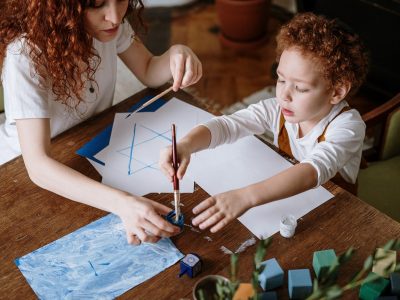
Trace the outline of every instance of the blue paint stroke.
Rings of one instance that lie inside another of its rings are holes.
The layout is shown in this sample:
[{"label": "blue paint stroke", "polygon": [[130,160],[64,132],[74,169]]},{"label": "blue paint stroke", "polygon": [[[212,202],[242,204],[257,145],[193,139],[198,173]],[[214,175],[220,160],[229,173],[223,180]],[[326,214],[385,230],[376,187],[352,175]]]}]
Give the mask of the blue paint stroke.
[{"label": "blue paint stroke", "polygon": [[[112,129],[112,124],[109,124],[98,134],[91,140],[84,145],[79,149],[75,152],[80,156],[85,157],[100,164],[104,166],[106,164],[96,158],[95,159],[95,155],[109,145]],[[164,105],[167,101],[161,98],[139,111],[138,113],[143,112],[154,112]],[[133,111],[141,105],[153,97],[152,95],[147,95],[131,107],[129,108],[128,113]]]},{"label": "blue paint stroke", "polygon": [[177,262],[183,257],[182,253],[174,246],[170,239],[164,238],[156,244],[144,243],[139,246],[129,245],[126,240],[126,235],[121,221],[117,216],[110,214],[81,228],[43,247],[15,260],[16,264],[39,299],[114,299],[130,289],[151,278]]},{"label": "blue paint stroke", "polygon": [[133,134],[130,150],[130,154],[128,168],[128,175],[131,175],[131,165],[133,153],[134,143],[136,132],[136,122],[134,125]]}]

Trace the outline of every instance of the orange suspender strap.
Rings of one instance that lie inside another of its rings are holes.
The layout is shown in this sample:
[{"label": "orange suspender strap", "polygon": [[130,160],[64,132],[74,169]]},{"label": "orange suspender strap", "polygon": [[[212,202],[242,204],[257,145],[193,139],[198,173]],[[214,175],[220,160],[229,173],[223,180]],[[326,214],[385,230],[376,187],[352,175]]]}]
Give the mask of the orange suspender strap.
[{"label": "orange suspender strap", "polygon": [[327,124],[323,132],[318,138],[318,143],[321,142],[325,141],[325,134],[327,130],[327,129],[332,121],[338,116],[342,113],[351,109],[349,106],[344,106],[346,107],[343,107],[341,111]]},{"label": "orange suspender strap", "polygon": [[[283,151],[288,155],[293,158],[293,155],[290,147],[290,143],[287,131],[284,125],[285,121],[283,114],[281,112],[280,119],[279,131],[278,140],[278,145],[279,149]],[[357,194],[357,181],[355,184],[349,183],[343,179],[339,172],[331,180],[331,181],[355,195]],[[349,106],[345,106],[332,120],[328,123],[323,132],[318,138],[318,143],[325,141],[325,134],[327,129],[329,125],[336,117],[342,113],[351,109]]]},{"label": "orange suspender strap", "polygon": [[287,131],[284,125],[285,124],[285,120],[283,115],[281,112],[280,117],[279,131],[278,140],[278,148],[292,158],[294,158],[290,147],[290,143]]}]

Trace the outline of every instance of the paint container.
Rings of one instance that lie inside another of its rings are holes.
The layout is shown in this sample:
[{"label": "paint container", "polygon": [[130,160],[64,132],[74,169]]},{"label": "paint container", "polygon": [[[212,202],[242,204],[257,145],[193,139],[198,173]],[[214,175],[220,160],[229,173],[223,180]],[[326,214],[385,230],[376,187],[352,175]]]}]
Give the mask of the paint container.
[{"label": "paint container", "polygon": [[166,220],[172,224],[179,227],[181,230],[182,233],[184,226],[184,217],[182,213],[179,216],[178,220],[176,222],[175,217],[176,213],[175,210],[172,210],[165,216]]},{"label": "paint container", "polygon": [[297,222],[296,218],[292,215],[283,215],[280,222],[280,233],[283,237],[287,238],[291,238],[294,235],[297,224]]}]

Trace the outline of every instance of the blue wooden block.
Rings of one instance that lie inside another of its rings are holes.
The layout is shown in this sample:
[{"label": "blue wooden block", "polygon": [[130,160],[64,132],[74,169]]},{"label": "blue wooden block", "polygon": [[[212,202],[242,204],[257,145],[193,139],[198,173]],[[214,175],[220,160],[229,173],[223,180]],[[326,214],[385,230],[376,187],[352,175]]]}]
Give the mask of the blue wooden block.
[{"label": "blue wooden block", "polygon": [[313,257],[313,267],[316,275],[319,280],[321,276],[321,275],[325,274],[329,269],[331,265],[333,265],[336,261],[336,255],[334,250],[332,249],[328,249],[330,250],[323,250],[314,252]]},{"label": "blue wooden block", "polygon": [[258,299],[261,300],[278,300],[277,292],[275,291],[270,291],[266,292],[260,293],[258,295]]},{"label": "blue wooden block", "polygon": [[289,270],[288,275],[288,285],[289,295],[290,299],[304,299],[312,293],[312,284],[311,275],[309,269],[297,269],[295,270]]},{"label": "blue wooden block", "polygon": [[275,258],[273,258],[263,262],[264,263],[260,264],[265,266],[263,271],[259,275],[259,282],[262,289],[267,290],[273,289],[282,285],[283,285],[284,273],[284,272]]},{"label": "blue wooden block", "polygon": [[400,296],[400,273],[391,273],[390,276],[391,289],[391,293],[394,295]]}]

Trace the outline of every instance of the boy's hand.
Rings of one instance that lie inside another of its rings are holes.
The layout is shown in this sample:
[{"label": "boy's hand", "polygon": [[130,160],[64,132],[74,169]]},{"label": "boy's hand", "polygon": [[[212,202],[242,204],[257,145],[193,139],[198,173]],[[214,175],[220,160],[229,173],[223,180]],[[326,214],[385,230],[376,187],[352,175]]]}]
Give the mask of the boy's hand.
[{"label": "boy's hand", "polygon": [[121,208],[121,212],[119,215],[125,227],[128,243],[138,245],[142,242],[147,242],[156,243],[160,238],[167,237],[178,234],[180,232],[180,228],[173,225],[160,216],[163,215],[167,215],[171,210],[171,209],[159,203],[143,197],[136,197],[128,196],[127,200]]},{"label": "boy's hand", "polygon": [[199,81],[202,76],[202,65],[200,61],[190,48],[182,45],[174,45],[169,49],[170,55],[170,68],[173,79],[173,89],[175,92],[182,88],[186,87],[190,85],[194,84]]},{"label": "boy's hand", "polygon": [[192,224],[199,227],[202,230],[212,226],[210,230],[213,234],[226,225],[232,220],[238,217],[250,208],[250,205],[246,199],[245,191],[242,189],[238,189],[219,194],[209,198],[203,201],[193,209],[193,214],[200,214],[192,220]]},{"label": "boy's hand", "polygon": [[[173,181],[174,170],[172,164],[172,147],[168,146],[160,151],[159,165],[162,171],[171,182]],[[177,143],[178,166],[179,165],[177,172],[177,176],[180,181],[185,173],[190,162],[190,158],[191,154],[190,150],[184,145],[181,143]]]}]

